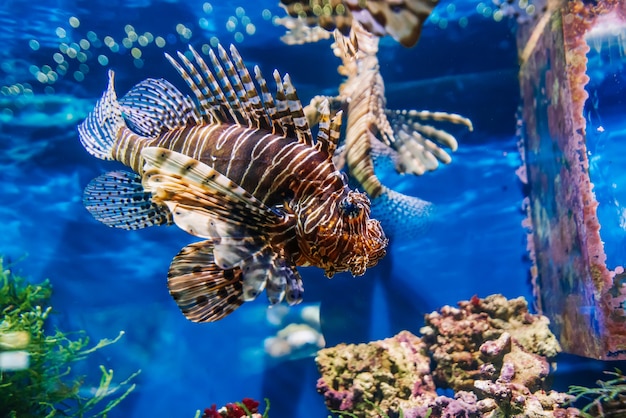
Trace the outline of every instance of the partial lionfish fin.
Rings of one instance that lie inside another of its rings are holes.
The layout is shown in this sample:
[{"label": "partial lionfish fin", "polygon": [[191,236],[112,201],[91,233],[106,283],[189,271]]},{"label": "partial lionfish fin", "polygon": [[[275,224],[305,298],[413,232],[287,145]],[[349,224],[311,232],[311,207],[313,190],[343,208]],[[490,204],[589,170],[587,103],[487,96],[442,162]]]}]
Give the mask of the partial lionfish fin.
[{"label": "partial lionfish fin", "polygon": [[114,72],[109,69],[108,76],[108,85],[106,90],[96,104],[95,108],[91,111],[87,117],[78,127],[80,142],[91,155],[104,160],[113,160],[112,151],[114,143],[121,128],[125,127],[125,123],[122,115],[122,111],[115,92],[114,85]]},{"label": "partial lionfish fin", "polygon": [[83,199],[84,205],[94,218],[108,226],[130,230],[139,229],[155,225],[171,224],[173,222],[167,207],[155,204],[151,200],[151,193],[145,191],[141,183],[141,177],[135,173],[123,171],[114,171],[102,175],[92,180],[84,190]]},{"label": "partial lionfish fin", "polygon": [[280,302],[286,297],[288,303],[292,305],[299,303],[302,299],[303,288],[301,279],[294,265],[286,260],[268,246],[267,245],[250,257],[242,261],[238,266],[241,270],[243,275],[243,298],[245,301],[254,300],[265,288],[270,304],[275,304]]},{"label": "partial lionfish fin", "polygon": [[226,269],[235,267],[241,264],[241,262],[247,259],[258,252],[267,245],[266,238],[260,235],[234,236],[228,232],[228,225],[221,225],[217,224],[215,229],[213,241],[215,244],[215,249],[214,251],[216,263],[220,268]]},{"label": "partial lionfish fin", "polygon": [[[414,46],[417,42],[421,33],[421,28],[439,0],[391,0],[369,1],[334,1],[330,2],[326,0],[281,0],[282,5],[290,16],[302,18],[306,24],[311,27],[318,25],[330,31],[336,28],[343,34],[347,34],[354,25],[354,20],[358,21],[369,32],[380,37],[388,34],[406,47]],[[278,21],[293,31],[299,28],[290,28],[291,21],[283,19]],[[321,8],[326,12],[318,13]]]},{"label": "partial lionfish fin", "polygon": [[[400,124],[415,125],[417,130],[421,125],[418,121],[432,120],[432,121],[452,123],[458,125],[463,125],[467,127],[469,131],[473,131],[473,125],[470,119],[459,114],[437,111],[427,111],[405,110],[395,110],[385,109],[385,113],[394,128]],[[445,145],[445,140],[441,142]],[[450,144],[449,148],[453,148]]]},{"label": "partial lionfish fin", "polygon": [[372,199],[372,216],[381,221],[381,223],[386,235],[391,239],[408,239],[424,234],[431,225],[434,209],[434,205],[430,202],[411,196],[400,193],[383,186],[383,192],[376,198]]},{"label": "partial lionfish fin", "polygon": [[[237,83],[237,80],[229,76],[235,72],[230,72],[227,74],[212,48],[209,52],[209,56],[215,72],[215,77],[220,83],[229,105],[237,116],[236,120],[239,124],[250,126],[250,119],[240,100],[241,92],[238,88],[241,88],[241,83]],[[222,46],[218,43],[218,52],[225,66],[232,69],[232,64],[228,56]]]},{"label": "partial lionfish fin", "polygon": [[396,111],[386,110],[387,117],[393,130],[393,140],[390,145],[398,152],[397,165],[397,171],[404,173],[411,173],[419,175],[437,168],[439,162],[446,164],[451,162],[451,157],[442,147],[446,147],[455,152],[459,144],[455,137],[448,132],[419,122],[425,120],[432,120],[442,122],[447,122],[464,125],[472,131],[472,124],[470,120],[459,115],[442,112],[421,111],[409,110]]},{"label": "partial lionfish fin", "polygon": [[154,138],[165,131],[186,126],[191,119],[196,123],[201,119],[192,100],[181,92],[169,82],[163,79],[147,79],[135,85],[119,102],[124,116],[130,129],[142,136]]},{"label": "partial lionfish fin", "polygon": [[234,311],[244,302],[242,288],[242,273],[239,268],[225,269],[220,268],[215,262],[213,250],[214,244],[211,239],[186,246],[173,259],[168,274],[168,285],[170,293],[185,316],[193,322],[212,322],[223,318]]},{"label": "partial lionfish fin", "polygon": [[173,214],[175,223],[192,234],[204,237],[215,237],[214,224],[216,220],[229,225],[230,236],[240,237],[246,234],[240,231],[259,231],[266,227],[276,225],[284,220],[283,214],[276,209],[270,208],[234,182],[207,165],[182,154],[162,148],[148,147],[141,152],[145,162],[143,181],[144,187],[153,194],[153,201],[167,204]]}]

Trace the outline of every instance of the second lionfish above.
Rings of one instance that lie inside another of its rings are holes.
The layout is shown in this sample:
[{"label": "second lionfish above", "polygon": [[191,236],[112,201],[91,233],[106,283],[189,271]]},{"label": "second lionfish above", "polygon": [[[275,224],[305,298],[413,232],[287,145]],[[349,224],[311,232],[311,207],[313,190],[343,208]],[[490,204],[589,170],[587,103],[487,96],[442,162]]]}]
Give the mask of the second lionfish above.
[{"label": "second lionfish above", "polygon": [[348,0],[317,0],[313,1],[281,0],[289,15],[278,21],[290,30],[281,40],[289,44],[313,42],[331,35],[323,29],[336,28],[333,53],[343,61],[338,70],[346,78],[339,89],[339,94],[333,97],[319,96],[313,98],[304,111],[311,126],[319,120],[321,103],[330,102],[333,109],[343,109],[347,117],[345,140],[334,159],[339,168],[345,161],[350,175],[372,198],[374,213],[382,222],[388,236],[412,236],[426,227],[433,204],[418,198],[400,193],[387,187],[380,181],[375,168],[387,161],[393,162],[398,173],[421,175],[438,167],[439,162],[448,163],[452,160],[443,147],[456,151],[457,140],[448,132],[423,123],[424,119],[465,125],[471,130],[471,121],[459,115],[442,112],[407,110],[391,110],[386,107],[385,86],[378,59],[379,37],[388,34],[407,47],[417,43],[423,23],[436,5],[438,0],[381,0],[364,2]]},{"label": "second lionfish above", "polygon": [[195,101],[164,79],[148,79],[138,84],[118,101],[114,88],[114,76],[110,71],[108,88],[94,109],[79,127],[80,140],[87,150],[97,158],[120,161],[135,172],[113,171],[94,179],[85,190],[84,203],[94,217],[107,225],[124,229],[133,229],[174,223],[191,234],[206,239],[186,246],[173,260],[168,275],[168,289],[187,318],[198,323],[221,319],[265,290],[272,305],[285,299],[291,304],[301,301],[303,288],[296,266],[318,266],[330,277],[336,272],[349,271],[354,275],[361,275],[384,255],[387,242],[379,222],[370,218],[370,202],[365,194],[350,190],[332,160],[339,134],[341,115],[331,119],[328,104],[322,104],[317,140],[313,139],[300,102],[288,75],[283,78],[275,70],[276,95],[272,95],[258,67],[254,69],[255,83],[234,46],[229,54],[219,45],[216,53],[210,51],[211,68],[194,49],[169,60],[192,90]]}]

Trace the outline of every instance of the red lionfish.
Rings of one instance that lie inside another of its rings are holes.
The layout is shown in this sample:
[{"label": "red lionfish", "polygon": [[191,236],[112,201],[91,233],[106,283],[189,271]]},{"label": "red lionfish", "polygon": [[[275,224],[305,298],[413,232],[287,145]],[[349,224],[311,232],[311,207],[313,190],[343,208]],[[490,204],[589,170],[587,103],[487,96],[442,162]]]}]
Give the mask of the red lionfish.
[{"label": "red lionfish", "polygon": [[[316,96],[304,110],[311,126],[320,120],[321,115],[318,110],[322,103],[330,102],[332,107],[347,109],[347,125],[344,145],[339,149],[335,158],[338,168],[346,161],[350,173],[373,200],[373,204],[384,207],[379,213],[386,231],[393,234],[414,232],[425,225],[424,215],[429,213],[431,206],[429,202],[396,192],[383,185],[374,171],[377,161],[387,158],[394,162],[397,172],[421,175],[438,167],[438,162],[449,163],[452,158],[440,145],[456,150],[458,145],[456,139],[448,133],[420,122],[428,119],[466,125],[471,131],[472,125],[470,120],[459,115],[440,112],[405,110],[390,110],[386,108],[385,85],[379,69],[378,54],[379,35],[389,34],[406,46],[412,46],[417,42],[423,23],[438,2],[425,0],[407,0],[399,2],[381,1],[365,2],[365,8],[359,10],[352,0],[343,0],[346,6],[342,14],[333,13],[342,3],[338,0],[323,0],[328,4],[333,3],[326,13],[315,15],[312,8],[303,4],[297,8],[294,0],[282,0],[288,12],[294,16],[280,20],[290,31],[282,39],[287,43],[311,42],[323,38],[318,31],[311,32],[303,29],[303,25],[325,24],[325,28],[332,28],[332,21],[336,25],[334,54],[343,60],[338,72],[347,77],[340,87],[338,97]],[[366,30],[361,22],[369,22]]]},{"label": "red lionfish", "polygon": [[270,303],[274,304],[286,299],[289,304],[300,303],[303,291],[302,281],[295,266],[319,266],[330,278],[335,272],[349,271],[354,275],[361,275],[384,255],[387,242],[379,221],[370,218],[370,203],[366,195],[349,189],[343,176],[331,161],[339,137],[341,114],[331,120],[328,103],[322,104],[318,136],[315,142],[289,75],[283,77],[275,70],[276,94],[272,95],[258,67],[254,68],[256,84],[235,47],[231,45],[230,56],[221,45],[209,55],[213,70],[193,48],[186,54],[178,53],[178,61],[166,54],[167,58],[193,91],[196,103],[165,79],[148,79],[138,84],[118,101],[114,88],[114,72],[109,72],[108,88],[78,130],[82,145],[93,155],[104,160],[118,160],[135,172],[116,171],[96,177],[85,189],[84,204],[94,217],[107,225],[124,229],[134,229],[174,223],[191,234],[206,239],[186,246],[173,260],[168,273],[168,285],[170,292],[187,318],[198,323],[222,319],[246,301],[252,300],[265,289]]}]

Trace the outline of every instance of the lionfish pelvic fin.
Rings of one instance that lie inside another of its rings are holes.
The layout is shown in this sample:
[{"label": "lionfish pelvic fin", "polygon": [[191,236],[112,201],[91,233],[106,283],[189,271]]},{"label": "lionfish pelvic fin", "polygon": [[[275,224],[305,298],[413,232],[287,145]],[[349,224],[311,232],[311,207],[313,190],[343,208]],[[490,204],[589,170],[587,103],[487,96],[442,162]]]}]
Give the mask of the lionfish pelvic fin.
[{"label": "lionfish pelvic fin", "polygon": [[301,301],[303,289],[301,279],[295,267],[266,245],[239,262],[236,266],[224,268],[217,261],[217,253],[220,243],[216,240],[208,240],[185,246],[173,260],[168,275],[168,286],[171,294],[186,317],[193,322],[212,322],[225,317],[236,309],[245,301],[252,301],[265,289],[270,304],[276,304],[286,299],[289,304],[295,304]]}]

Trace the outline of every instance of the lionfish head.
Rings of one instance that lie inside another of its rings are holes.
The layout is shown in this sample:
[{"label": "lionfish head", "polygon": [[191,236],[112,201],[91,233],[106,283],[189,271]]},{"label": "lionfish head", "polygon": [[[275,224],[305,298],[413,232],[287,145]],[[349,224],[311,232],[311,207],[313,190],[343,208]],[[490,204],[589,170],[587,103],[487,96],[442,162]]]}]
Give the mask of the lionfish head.
[{"label": "lionfish head", "polygon": [[[301,221],[299,229],[304,233],[304,246],[303,251],[311,264],[316,265],[324,269],[327,276],[331,277],[337,272],[349,271],[356,276],[364,274],[367,268],[372,267],[385,255],[388,241],[378,220],[370,218],[370,202],[367,196],[363,193],[351,190],[347,187],[323,201],[321,207],[312,213],[307,211],[309,216]],[[311,218],[316,219],[315,225],[311,225]]]}]

